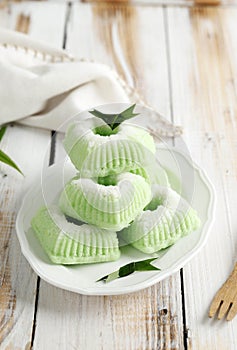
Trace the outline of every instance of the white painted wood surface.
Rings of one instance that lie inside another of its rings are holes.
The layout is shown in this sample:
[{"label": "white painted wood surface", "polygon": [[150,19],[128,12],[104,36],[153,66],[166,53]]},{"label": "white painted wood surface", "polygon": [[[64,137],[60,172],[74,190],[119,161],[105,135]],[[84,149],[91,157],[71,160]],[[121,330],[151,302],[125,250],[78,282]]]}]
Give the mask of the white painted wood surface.
[{"label": "white painted wood surface", "polygon": [[[39,132],[33,129],[15,126],[10,128],[9,126],[0,147],[7,152],[18,164],[24,173],[26,177],[25,179],[13,170],[9,170],[6,166],[1,165],[0,210],[1,215],[0,236],[0,281],[1,285],[0,294],[0,320],[1,324],[0,333],[0,342],[3,349],[12,349],[17,347],[20,349],[26,348],[31,341],[32,326],[34,313],[34,307],[36,283],[37,278],[21,253],[14,226],[16,214],[20,204],[21,199],[30,183],[39,173],[43,158],[44,160],[46,146],[50,139],[50,133],[46,132]],[[37,136],[37,143],[35,141]]]},{"label": "white painted wood surface", "polygon": [[188,9],[169,8],[168,12],[169,38],[170,47],[173,109],[176,122],[182,123],[186,130],[184,137],[195,160],[207,171],[215,186],[217,195],[217,208],[216,219],[210,237],[206,246],[198,256],[184,268],[187,327],[190,329],[190,346],[194,349],[237,349],[236,329],[237,318],[231,322],[211,320],[206,317],[208,309],[215,292],[225,280],[232,269],[237,258],[237,218],[234,213],[237,203],[236,170],[236,110],[237,104],[234,85],[236,84],[237,74],[236,57],[237,33],[232,24],[237,21],[237,9]]},{"label": "white painted wood surface", "polygon": [[[15,215],[25,190],[40,172],[41,167],[50,138],[50,132],[19,126],[9,127],[1,145],[17,162],[26,175],[25,179],[12,170],[0,164],[0,168],[9,175],[1,178],[0,263],[0,280],[2,284],[0,292],[0,349],[30,349],[36,297],[37,312],[35,318],[34,349],[153,349],[235,350],[237,346],[235,333],[237,318],[230,323],[207,319],[208,307],[216,291],[231,270],[237,254],[237,222],[235,211],[237,202],[236,183],[236,99],[235,92],[237,68],[237,9],[233,6],[217,8],[192,8],[184,6],[149,6],[144,3],[140,6],[110,5],[94,3],[73,3],[67,25],[65,24],[67,5],[63,2],[24,2],[19,4],[12,3],[8,8],[0,9],[0,26],[15,29],[19,14],[30,15],[30,21],[27,30],[32,37],[47,41],[55,46],[62,47],[66,27],[66,48],[75,54],[110,64],[129,82],[141,91],[148,100],[167,117],[184,126],[185,130],[184,138],[193,157],[209,174],[217,190],[217,212],[215,224],[206,247],[184,269],[184,286],[179,273],[160,283],[141,292],[119,297],[86,297],[58,289],[40,280],[38,295],[36,288],[37,278],[21,254],[14,230]],[[62,135],[57,135],[55,160],[59,161],[62,155]],[[183,321],[189,330],[184,334]],[[182,300],[182,286],[184,291],[184,300]]]}]

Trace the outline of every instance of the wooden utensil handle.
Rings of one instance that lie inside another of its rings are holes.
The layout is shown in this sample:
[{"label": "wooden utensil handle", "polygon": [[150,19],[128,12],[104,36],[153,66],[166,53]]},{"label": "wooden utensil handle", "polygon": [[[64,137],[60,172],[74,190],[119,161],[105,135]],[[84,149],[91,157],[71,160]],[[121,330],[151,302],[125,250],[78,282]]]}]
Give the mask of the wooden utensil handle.
[{"label": "wooden utensil handle", "polygon": [[233,270],[232,275],[237,277],[237,262],[236,262]]}]

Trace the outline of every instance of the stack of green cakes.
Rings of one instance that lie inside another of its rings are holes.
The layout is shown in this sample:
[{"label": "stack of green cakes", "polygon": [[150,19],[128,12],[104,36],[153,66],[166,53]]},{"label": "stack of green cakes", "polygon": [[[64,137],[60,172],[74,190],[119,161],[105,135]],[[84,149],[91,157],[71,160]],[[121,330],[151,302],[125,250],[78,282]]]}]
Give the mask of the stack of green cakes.
[{"label": "stack of green cakes", "polygon": [[32,220],[32,226],[36,235],[52,262],[59,264],[76,264],[93,263],[117,260],[120,256],[119,241],[119,236],[128,244],[145,253],[153,253],[169,246],[182,237],[197,229],[200,223],[198,216],[194,209],[169,186],[168,179],[164,170],[157,162],[155,158],[155,146],[152,136],[143,128],[128,122],[133,115],[133,106],[117,115],[107,115],[95,110],[93,116],[85,120],[75,122],[68,127],[64,142],[65,150],[78,172],[65,186],[60,196],[59,204],[41,208]]}]

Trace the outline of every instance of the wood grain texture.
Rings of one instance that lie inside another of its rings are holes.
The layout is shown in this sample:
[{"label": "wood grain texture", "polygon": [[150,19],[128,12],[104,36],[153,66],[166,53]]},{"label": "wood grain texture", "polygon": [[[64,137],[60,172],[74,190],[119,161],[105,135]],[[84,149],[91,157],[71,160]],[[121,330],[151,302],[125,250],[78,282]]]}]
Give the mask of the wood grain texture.
[{"label": "wood grain texture", "polygon": [[25,15],[21,13],[20,13],[17,18],[17,20],[15,30],[22,33],[27,34],[29,31],[30,21],[30,17],[29,15]]},{"label": "wood grain texture", "polygon": [[[57,343],[57,349],[119,349],[183,349],[183,322],[180,277],[179,272],[163,282],[143,291],[124,296],[104,297],[90,297],[75,294],[55,288],[43,282],[41,283],[35,339],[35,347],[39,350],[52,347]],[[170,116],[170,109],[164,21],[162,8],[137,8],[133,9],[129,7],[104,5],[100,9],[95,5],[75,5],[72,8],[67,35],[67,48],[74,54],[107,63],[117,69],[127,82],[133,84],[145,94],[147,99],[166,115]],[[59,138],[56,149],[56,159],[60,160],[62,148]]]},{"label": "wood grain texture", "polygon": [[[31,129],[14,126],[13,128],[9,127],[1,143],[1,148],[9,154],[19,165],[26,176],[26,180],[16,172],[5,165],[0,165],[1,169],[1,178],[0,191],[1,195],[0,204],[0,265],[0,343],[3,349],[7,348],[12,349],[18,348],[21,349],[25,348],[27,344],[31,342],[31,337],[34,309],[34,304],[36,281],[36,276],[31,269],[21,253],[15,230],[15,217],[20,204],[20,200],[33,179],[37,176],[40,169],[40,165],[45,155],[45,147],[49,139],[49,132],[41,132]],[[35,140],[37,134],[37,143]]]},{"label": "wood grain texture", "polygon": [[207,5],[219,5],[221,4],[220,0],[195,0],[195,4],[200,5],[198,4]]},{"label": "wood grain texture", "polygon": [[236,9],[210,8],[182,9],[173,8],[168,8],[168,24],[171,64],[172,90],[173,109],[176,123],[179,121],[185,128],[184,138],[194,159],[207,171],[215,186],[217,197],[217,210],[214,225],[207,244],[200,254],[191,261],[184,269],[185,293],[187,320],[187,325],[190,330],[191,339],[188,348],[199,349],[233,349],[237,348],[235,331],[237,323],[237,318],[230,323],[207,319],[208,310],[212,299],[216,291],[231,271],[237,251],[236,246],[237,218],[234,212],[237,202],[236,177],[236,81],[237,75],[236,56],[237,34],[233,24],[237,21],[237,13]]},{"label": "wood grain texture", "polygon": [[50,348],[57,344],[57,349],[89,349],[93,348],[100,349],[148,349],[182,349],[182,345],[176,341],[180,331],[178,322],[179,318],[179,312],[176,308],[178,304],[172,283],[174,283],[174,279],[170,279],[165,285],[160,284],[159,288],[149,288],[141,292],[130,294],[125,296],[103,297],[89,297],[75,294],[58,289],[43,282],[41,283],[40,296],[35,343],[36,349],[41,349]]},{"label": "wood grain texture", "polygon": [[166,57],[166,47],[164,27],[164,20],[162,8],[153,9],[152,7],[135,7],[119,5],[94,5],[83,4],[85,5],[73,6],[69,28],[67,43],[67,49],[71,52],[80,57],[84,57],[106,63],[118,71],[125,79],[129,84],[137,88],[142,95],[155,107],[168,118],[170,118],[169,91],[168,80],[168,71]]},{"label": "wood grain texture", "polygon": [[83,3],[95,3],[103,5],[103,4],[110,3],[122,4],[126,3],[134,5],[156,6],[162,6],[160,5],[171,6],[179,6],[186,7],[201,6],[205,5],[210,6],[214,6],[218,5],[225,6],[236,6],[237,2],[236,0],[79,0]]},{"label": "wood grain texture", "polygon": [[[51,136],[50,132],[26,127],[15,126],[9,127],[1,143],[1,148],[9,154],[16,162],[25,174],[25,178],[21,176],[15,171],[0,163],[0,276],[0,348],[6,350],[25,349],[29,349],[31,342],[34,313],[36,285],[37,277],[30,267],[21,253],[15,230],[15,217],[24,194],[30,185],[40,174],[41,168],[43,161],[48,162],[46,151],[49,147]],[[62,20],[65,15],[65,6],[57,6],[49,4],[47,9],[37,4],[27,3],[27,5],[19,4],[11,6],[8,10],[4,9],[0,14],[1,23],[2,27],[12,29],[16,28],[22,31],[23,25],[17,26],[17,19],[21,16],[33,19],[27,29],[31,35],[40,39],[46,39],[45,34],[44,25],[46,25],[50,31],[50,38],[57,44],[61,43],[63,36],[63,21],[53,23],[55,12]]]},{"label": "wood grain texture", "polygon": [[[205,3],[206,2],[208,6],[212,6],[212,3],[216,2],[220,1],[219,2],[221,6],[225,6],[225,5],[229,6],[233,5],[234,7],[237,3],[237,0],[72,0],[71,2],[74,3],[80,2],[83,3],[87,3],[108,4],[106,3],[112,4],[110,3],[120,4],[120,3],[124,4],[128,3],[133,5],[158,6],[162,5],[169,6],[177,6],[188,7],[198,5],[197,2],[201,2]],[[7,8],[10,2],[11,3],[22,3],[26,4],[27,2],[31,2],[31,0],[2,0],[0,4],[0,9],[3,8]],[[45,1],[52,3],[56,2],[59,3],[59,1],[55,0],[34,0],[36,1],[47,2]],[[65,3],[68,3],[71,1],[67,0],[62,1]]]}]

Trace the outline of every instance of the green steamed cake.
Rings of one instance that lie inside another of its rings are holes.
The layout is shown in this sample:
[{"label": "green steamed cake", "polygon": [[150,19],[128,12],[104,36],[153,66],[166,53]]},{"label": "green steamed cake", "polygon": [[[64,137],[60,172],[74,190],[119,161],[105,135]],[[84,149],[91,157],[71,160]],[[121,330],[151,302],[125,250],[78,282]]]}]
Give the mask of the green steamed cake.
[{"label": "green steamed cake", "polygon": [[32,220],[31,225],[40,243],[52,262],[58,264],[82,264],[112,261],[119,259],[120,255],[119,245],[116,231],[120,231],[120,235],[126,242],[144,253],[151,254],[171,245],[181,238],[196,230],[200,225],[200,220],[195,210],[178,193],[171,189],[167,173],[155,158],[155,144],[152,136],[143,128],[126,121],[120,124],[113,130],[101,119],[94,116],[85,120],[75,122],[68,127],[64,141],[65,150],[75,167],[79,171],[79,175],[71,179],[66,185],[60,196],[59,206],[41,207]]},{"label": "green steamed cake", "polygon": [[195,210],[190,207],[186,200],[181,197],[172,189],[158,185],[152,185],[152,193],[153,197],[151,201],[140,215],[137,216],[131,225],[123,230],[120,234],[123,239],[129,244],[141,251],[148,254],[154,253],[171,245],[184,236],[185,236],[199,228],[200,224],[200,220]]},{"label": "green steamed cake", "polygon": [[56,264],[82,264],[112,261],[119,259],[120,255],[117,236],[115,232],[111,232],[91,225],[85,224],[77,225],[67,221],[62,212],[55,206],[50,206],[49,208],[41,207],[32,220],[31,225],[42,247],[45,251],[52,262]]},{"label": "green steamed cake", "polygon": [[82,177],[86,178],[101,177],[128,171],[143,167],[154,162],[155,145],[152,137],[144,128],[125,122],[120,124],[117,128],[113,130],[100,118],[93,117],[82,121],[75,122],[69,126],[64,139],[64,147],[75,167],[79,170]]},{"label": "green steamed cake", "polygon": [[67,183],[64,190],[60,196],[59,205],[62,211],[67,215],[73,218],[84,221],[102,228],[118,231],[127,226],[142,210],[151,200],[151,187],[144,178],[138,175],[130,173],[124,173],[112,176],[106,180],[107,185],[100,184],[95,179],[75,178]]}]

